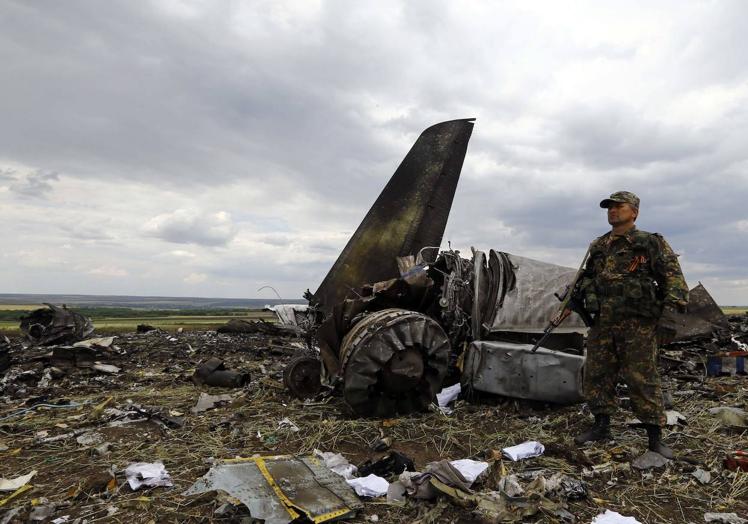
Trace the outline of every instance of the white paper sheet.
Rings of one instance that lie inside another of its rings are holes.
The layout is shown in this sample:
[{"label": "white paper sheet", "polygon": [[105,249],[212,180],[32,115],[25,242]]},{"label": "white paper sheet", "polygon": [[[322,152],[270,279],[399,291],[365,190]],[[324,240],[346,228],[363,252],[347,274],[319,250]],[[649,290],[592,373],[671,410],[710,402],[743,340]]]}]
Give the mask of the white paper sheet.
[{"label": "white paper sheet", "polygon": [[167,487],[173,486],[172,482],[168,473],[165,468],[164,464],[159,461],[154,463],[133,463],[127,466],[125,473],[126,477],[131,489],[136,490],[143,486],[150,487],[162,486]]},{"label": "white paper sheet", "polygon": [[517,461],[523,459],[543,455],[545,447],[540,443],[536,441],[528,441],[517,445],[505,448],[502,450],[505,455],[513,461]]},{"label": "white paper sheet", "polygon": [[326,466],[335,473],[346,479],[353,479],[357,473],[357,467],[349,463],[350,462],[341,455],[343,454],[328,452],[323,452],[315,449],[313,454],[323,460]]},{"label": "white paper sheet", "polygon": [[624,516],[617,512],[609,510],[606,510],[605,513],[597,515],[590,524],[642,524],[633,517]]},{"label": "white paper sheet", "polygon": [[458,383],[443,389],[436,395],[438,404],[441,407],[445,407],[457,398],[461,391],[461,385],[462,384]]},{"label": "white paper sheet", "polygon": [[482,462],[469,459],[462,459],[451,461],[450,464],[456,468],[468,482],[473,483],[490,465],[486,462]]},{"label": "white paper sheet", "polygon": [[346,481],[354,490],[359,497],[378,497],[386,495],[389,487],[389,482],[385,479],[373,474],[367,476],[358,478],[348,479]]},{"label": "white paper sheet", "polygon": [[14,491],[23,486],[27,484],[33,477],[37,472],[36,470],[32,470],[31,472],[26,475],[21,476],[9,479],[4,478],[0,478],[0,491]]}]

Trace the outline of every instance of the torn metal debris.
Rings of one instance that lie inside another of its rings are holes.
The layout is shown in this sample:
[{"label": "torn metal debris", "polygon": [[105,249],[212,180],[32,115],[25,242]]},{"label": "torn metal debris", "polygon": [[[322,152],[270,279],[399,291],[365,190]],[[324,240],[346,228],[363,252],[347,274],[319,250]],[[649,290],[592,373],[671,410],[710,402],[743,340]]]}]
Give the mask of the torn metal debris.
[{"label": "torn metal debris", "polygon": [[74,311],[67,309],[66,306],[59,307],[52,304],[45,304],[48,309],[40,308],[21,318],[20,329],[28,341],[36,345],[45,345],[71,343],[84,339],[94,331],[94,327],[90,319]]},{"label": "torn metal debris", "polygon": [[363,506],[344,479],[332,471],[316,457],[296,457],[288,455],[229,460],[214,466],[183,494],[187,496],[218,490],[224,491],[247,506],[253,518],[263,519],[266,524],[287,524],[303,516],[313,522],[322,522],[351,517]]},{"label": "torn metal debris", "polygon": [[250,382],[250,374],[242,371],[226,369],[224,363],[220,358],[212,357],[205,361],[199,364],[192,377],[193,382],[199,385],[205,384],[211,386],[233,388],[238,388],[243,387]]}]

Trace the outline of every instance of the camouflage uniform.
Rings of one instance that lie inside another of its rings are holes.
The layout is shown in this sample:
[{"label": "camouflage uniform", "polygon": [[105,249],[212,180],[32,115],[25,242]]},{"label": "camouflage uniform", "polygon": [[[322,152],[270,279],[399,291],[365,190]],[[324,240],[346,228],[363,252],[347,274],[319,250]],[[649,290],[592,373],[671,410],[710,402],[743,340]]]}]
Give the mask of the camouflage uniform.
[{"label": "camouflage uniform", "polygon": [[663,426],[665,422],[659,374],[657,368],[657,326],[664,307],[684,310],[688,300],[688,289],[675,254],[661,235],[638,230],[634,227],[620,236],[613,236],[610,232],[593,241],[579,290],[587,311],[595,316],[595,322],[589,331],[584,381],[585,396],[593,414],[612,415],[616,409],[615,390],[619,377],[628,385],[633,410],[642,423]]}]

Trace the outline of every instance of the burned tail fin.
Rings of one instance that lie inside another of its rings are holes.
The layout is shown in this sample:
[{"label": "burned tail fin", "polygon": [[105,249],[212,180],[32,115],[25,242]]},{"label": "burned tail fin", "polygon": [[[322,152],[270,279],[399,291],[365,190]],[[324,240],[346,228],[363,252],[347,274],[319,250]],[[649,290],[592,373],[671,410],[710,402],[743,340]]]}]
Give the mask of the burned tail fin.
[{"label": "burned tail fin", "polygon": [[440,123],[430,127],[421,134],[379,196],[355,232],[314,295],[322,310],[328,315],[335,304],[352,295],[352,290],[366,284],[399,276],[395,257],[415,254],[425,246],[440,246],[445,229],[475,119],[462,119]]}]

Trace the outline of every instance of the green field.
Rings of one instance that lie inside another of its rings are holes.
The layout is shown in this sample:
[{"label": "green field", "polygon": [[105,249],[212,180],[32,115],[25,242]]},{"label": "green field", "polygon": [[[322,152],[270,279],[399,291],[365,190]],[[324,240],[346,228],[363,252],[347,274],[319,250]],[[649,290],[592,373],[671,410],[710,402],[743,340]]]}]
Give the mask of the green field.
[{"label": "green field", "polygon": [[738,314],[743,314],[748,312],[748,306],[720,306],[725,314],[731,315]]},{"label": "green field", "polygon": [[[164,311],[142,310],[122,308],[71,308],[84,314],[92,319],[97,332],[102,333],[112,332],[135,331],[137,324],[148,324],[167,331],[174,331],[179,328],[187,330],[211,330],[225,324],[229,319],[262,320],[273,322],[277,317],[272,311],[254,310],[216,310],[214,315],[208,310],[180,310]],[[31,305],[2,305],[0,309],[0,333],[13,334],[19,334],[20,315],[26,315],[29,311],[40,307]]]}]

